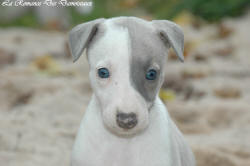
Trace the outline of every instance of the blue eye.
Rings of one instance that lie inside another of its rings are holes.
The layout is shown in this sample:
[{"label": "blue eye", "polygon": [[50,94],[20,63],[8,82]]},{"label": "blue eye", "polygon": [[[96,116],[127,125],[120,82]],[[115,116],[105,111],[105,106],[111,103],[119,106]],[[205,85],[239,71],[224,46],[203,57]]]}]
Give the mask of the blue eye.
[{"label": "blue eye", "polygon": [[150,69],[146,74],[146,79],[149,80],[155,80],[157,76],[157,72],[153,69]]},{"label": "blue eye", "polygon": [[107,68],[102,68],[98,69],[98,74],[100,78],[108,78],[110,76],[109,71]]}]

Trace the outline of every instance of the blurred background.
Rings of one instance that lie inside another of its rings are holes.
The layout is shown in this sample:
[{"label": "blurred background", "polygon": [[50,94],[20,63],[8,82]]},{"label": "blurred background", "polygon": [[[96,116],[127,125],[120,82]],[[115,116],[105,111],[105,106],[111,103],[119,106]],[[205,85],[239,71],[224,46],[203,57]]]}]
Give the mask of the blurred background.
[{"label": "blurred background", "polygon": [[170,114],[182,132],[194,151],[198,166],[250,166],[250,36],[249,32],[250,24],[250,0],[244,0],[146,0],[103,0],[99,1],[94,0],[92,6],[76,7],[12,7],[0,6],[0,166],[50,166],[54,165],[69,166],[71,149],[85,109],[92,93],[88,78],[88,66],[86,58],[83,56],[73,65],[67,42],[67,33],[74,25],[101,17],[107,18],[122,15],[137,16],[148,20],[157,19],[169,19],[174,21],[182,27],[185,34],[185,63],[180,63],[172,50],[170,51],[166,71],[166,79],[160,92],[160,96],[167,106]]}]

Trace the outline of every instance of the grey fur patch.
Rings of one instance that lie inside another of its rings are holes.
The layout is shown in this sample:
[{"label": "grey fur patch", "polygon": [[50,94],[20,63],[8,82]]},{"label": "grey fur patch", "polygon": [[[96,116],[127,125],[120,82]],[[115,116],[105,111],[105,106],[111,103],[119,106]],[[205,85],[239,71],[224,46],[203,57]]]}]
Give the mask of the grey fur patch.
[{"label": "grey fur patch", "polygon": [[180,27],[176,24],[170,21],[166,20],[153,20],[152,23],[158,31],[158,33],[162,39],[164,43],[168,46],[172,46],[175,51],[179,59],[183,62],[184,62],[184,58],[183,54],[184,48],[184,36],[183,32]]},{"label": "grey fur patch", "polygon": [[[167,54],[167,48],[156,33],[157,33],[155,29],[149,22],[133,17],[119,17],[118,19],[114,20],[115,24],[119,26],[126,27],[128,30],[131,42],[131,54],[132,56],[130,60],[130,80],[133,87],[144,97],[147,102],[153,102],[158,92],[160,87],[163,80],[163,71],[166,60]],[[157,70],[157,76],[156,80],[147,80],[145,77],[147,72],[155,63],[160,68],[155,70]]]},{"label": "grey fur patch", "polygon": [[[134,17],[119,17],[111,19],[117,26],[121,26],[127,28],[128,30],[131,42],[131,53],[132,57],[130,60],[130,81],[132,85],[147,101],[152,102],[157,94],[163,81],[163,71],[167,56],[167,52],[169,47],[173,47],[180,60],[183,62],[184,58],[182,54],[184,45],[184,37],[180,27],[172,22],[165,20],[154,20],[150,22]],[[96,19],[96,20],[81,24],[72,29],[69,35],[69,44],[72,56],[73,56],[74,62],[81,56],[85,48],[87,48],[87,56],[88,54],[88,50],[95,42],[105,32],[105,28],[101,23],[106,19]],[[145,76],[148,70],[152,68],[154,64],[157,64],[157,80],[147,80]]]},{"label": "grey fur patch", "polygon": [[74,62],[77,61],[82,54],[85,48],[87,48],[89,44],[93,39],[93,38],[96,34],[98,29],[98,25],[104,21],[106,19],[100,18],[102,19],[96,19],[96,20],[85,23],[78,25],[72,29],[69,33],[69,45],[71,53],[72,57],[73,55],[73,60]]}]

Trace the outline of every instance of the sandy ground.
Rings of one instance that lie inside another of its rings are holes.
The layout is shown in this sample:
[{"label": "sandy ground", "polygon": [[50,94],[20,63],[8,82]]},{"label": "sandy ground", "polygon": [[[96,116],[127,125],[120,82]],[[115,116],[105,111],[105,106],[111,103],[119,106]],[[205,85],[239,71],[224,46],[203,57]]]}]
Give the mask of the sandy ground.
[{"label": "sandy ground", "polygon": [[[91,90],[88,78],[88,67],[86,58],[82,57],[77,63],[73,64],[70,58],[66,44],[66,33],[54,32],[48,32],[29,29],[10,28],[8,29],[0,29],[0,166],[67,166],[70,162],[71,148],[84,111],[91,96]],[[201,25],[201,27],[184,26],[186,41],[185,49],[186,60],[184,64],[179,62],[171,53],[166,70],[166,80],[163,86],[161,93],[171,115],[191,146],[196,156],[198,166],[250,166],[250,160],[250,38],[249,34],[250,20],[250,13],[240,18],[224,20],[221,25]]]}]

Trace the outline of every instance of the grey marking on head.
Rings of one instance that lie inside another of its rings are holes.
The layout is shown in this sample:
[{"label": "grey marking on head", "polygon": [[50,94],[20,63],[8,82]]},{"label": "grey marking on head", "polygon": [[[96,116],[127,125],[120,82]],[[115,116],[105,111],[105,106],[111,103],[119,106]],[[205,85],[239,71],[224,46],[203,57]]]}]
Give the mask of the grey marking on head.
[{"label": "grey marking on head", "polygon": [[[143,20],[137,18],[131,17],[121,17],[115,21],[116,25],[122,26],[127,28],[128,30],[131,42],[131,54],[132,56],[130,60],[130,80],[133,87],[144,97],[146,101],[152,102],[157,94],[163,79],[163,70],[167,55],[167,49],[157,34],[155,30],[151,24]],[[157,74],[158,74],[156,80],[146,80],[145,76],[147,72],[156,63],[159,67]]]},{"label": "grey marking on head", "polygon": [[[131,42],[131,53],[132,57],[130,60],[130,79],[132,84],[135,88],[147,101],[152,102],[155,98],[163,81],[164,75],[164,67],[167,57],[167,51],[171,45],[182,62],[184,58],[182,54],[183,50],[184,40],[183,34],[180,28],[175,24],[169,21],[163,20],[155,20],[151,22],[146,21],[138,18],[132,17],[120,17],[114,20],[115,23],[120,26],[126,27],[128,30]],[[156,80],[146,80],[145,76],[148,70],[150,70],[153,64],[157,64],[159,66],[158,75]]]},{"label": "grey marking on head", "polygon": [[[148,101],[153,101],[163,81],[163,71],[166,60],[167,55],[167,51],[170,46],[173,47],[180,60],[184,61],[183,60],[184,58],[182,54],[184,45],[184,37],[180,27],[172,22],[165,20],[154,20],[150,22],[138,18],[132,17],[119,17],[110,19],[117,25],[124,27],[128,29],[129,34],[131,42],[131,51],[132,57],[130,60],[130,79],[131,83],[140,94]],[[72,56],[75,62],[81,55],[86,47],[88,55],[88,50],[95,42],[98,39],[103,35],[105,31],[105,27],[101,24],[106,19],[96,19],[96,20],[81,24],[73,28],[69,34],[69,44]],[[145,76],[147,71],[151,68],[153,64],[157,64],[159,68],[157,78],[156,80],[146,80]]]}]

